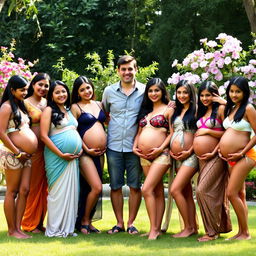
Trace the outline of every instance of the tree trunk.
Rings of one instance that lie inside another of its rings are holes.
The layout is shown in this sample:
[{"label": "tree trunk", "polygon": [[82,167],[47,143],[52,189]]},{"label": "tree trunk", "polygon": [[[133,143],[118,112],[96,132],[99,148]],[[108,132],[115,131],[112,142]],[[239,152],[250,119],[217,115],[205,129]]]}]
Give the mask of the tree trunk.
[{"label": "tree trunk", "polygon": [[256,33],[256,11],[255,0],[243,0],[243,2],[247,15],[250,24],[251,30],[252,32]]},{"label": "tree trunk", "polygon": [[0,13],[4,5],[6,0],[0,0]]}]

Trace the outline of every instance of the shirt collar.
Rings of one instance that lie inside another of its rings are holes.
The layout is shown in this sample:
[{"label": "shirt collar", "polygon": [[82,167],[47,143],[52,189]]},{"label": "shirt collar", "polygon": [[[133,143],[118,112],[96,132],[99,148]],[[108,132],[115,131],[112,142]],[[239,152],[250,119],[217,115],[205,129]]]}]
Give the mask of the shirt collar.
[{"label": "shirt collar", "polygon": [[[121,81],[120,81],[116,83],[115,86],[114,85],[116,91],[119,91],[117,90],[121,91]],[[137,80],[135,80],[135,83],[134,90],[138,90]]]}]

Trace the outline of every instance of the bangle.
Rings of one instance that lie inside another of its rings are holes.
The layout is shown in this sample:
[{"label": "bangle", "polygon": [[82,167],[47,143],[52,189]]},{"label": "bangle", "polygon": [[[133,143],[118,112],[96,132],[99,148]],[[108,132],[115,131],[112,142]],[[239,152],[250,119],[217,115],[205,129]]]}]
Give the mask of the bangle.
[{"label": "bangle", "polygon": [[19,158],[23,155],[22,154],[20,150],[18,154],[14,154],[15,158]]}]

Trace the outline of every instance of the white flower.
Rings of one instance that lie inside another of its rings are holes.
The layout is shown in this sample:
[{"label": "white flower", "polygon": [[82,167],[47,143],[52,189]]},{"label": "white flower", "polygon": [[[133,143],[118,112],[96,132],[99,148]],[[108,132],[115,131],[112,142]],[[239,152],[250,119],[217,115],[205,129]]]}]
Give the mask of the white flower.
[{"label": "white flower", "polygon": [[207,42],[206,45],[212,48],[216,47],[217,45],[217,43],[215,41],[211,40]]},{"label": "white flower", "polygon": [[178,60],[176,59],[175,59],[172,64],[172,67],[174,67],[178,64]]},{"label": "white flower", "polygon": [[225,57],[224,62],[227,66],[228,65],[232,62],[232,59],[229,57]]},{"label": "white flower", "polygon": [[224,95],[226,91],[224,86],[220,86],[218,89],[220,95]]},{"label": "white flower", "polygon": [[203,68],[207,66],[208,62],[209,61],[201,61],[199,65],[202,69]]},{"label": "white flower", "polygon": [[204,80],[208,79],[209,75],[209,73],[202,73],[201,76],[203,81],[206,81]]}]

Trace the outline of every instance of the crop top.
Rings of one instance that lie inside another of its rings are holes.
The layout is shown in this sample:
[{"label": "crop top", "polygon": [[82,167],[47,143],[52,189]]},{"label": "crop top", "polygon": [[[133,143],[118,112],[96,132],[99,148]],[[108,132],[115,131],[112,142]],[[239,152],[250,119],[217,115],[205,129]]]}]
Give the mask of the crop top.
[{"label": "crop top", "polygon": [[27,100],[24,101],[24,102],[27,110],[32,121],[32,126],[38,126],[40,124],[40,120],[42,112],[42,110],[35,106]]},{"label": "crop top", "polygon": [[249,122],[244,119],[242,119],[238,122],[234,122],[233,120],[230,120],[227,116],[223,122],[223,125],[225,129],[231,128],[238,131],[243,131],[252,132],[252,129]]},{"label": "crop top", "polygon": [[157,128],[162,128],[162,127],[167,129],[169,128],[169,124],[164,115],[162,114],[158,114],[160,115],[157,115],[153,117],[149,120],[147,118],[147,116],[146,116],[139,121],[139,126],[142,127],[149,126],[149,124],[154,127]]},{"label": "crop top", "polygon": [[85,113],[77,103],[77,105],[79,108],[81,112],[81,115],[78,117],[77,122],[78,120],[78,125],[77,129],[82,139],[86,131],[90,129],[98,120],[102,125],[103,127],[103,124],[106,120],[106,116],[104,112],[97,103],[96,103],[100,109],[100,110],[99,114],[97,118],[93,115],[90,113],[86,112]]},{"label": "crop top", "polygon": [[27,114],[26,114],[21,111],[20,110],[21,116],[21,123],[18,128],[15,128],[15,123],[13,119],[14,118],[9,119],[9,120],[6,132],[7,134],[13,132],[18,131],[25,128],[29,128],[30,120]]},{"label": "crop top", "polygon": [[221,125],[222,121],[221,120],[216,118],[215,120],[215,124],[214,124],[212,119],[210,117],[206,118],[206,120],[205,120],[202,118],[199,119],[196,124],[199,130],[201,128],[206,128],[211,129],[217,131],[221,131],[223,130]]}]

